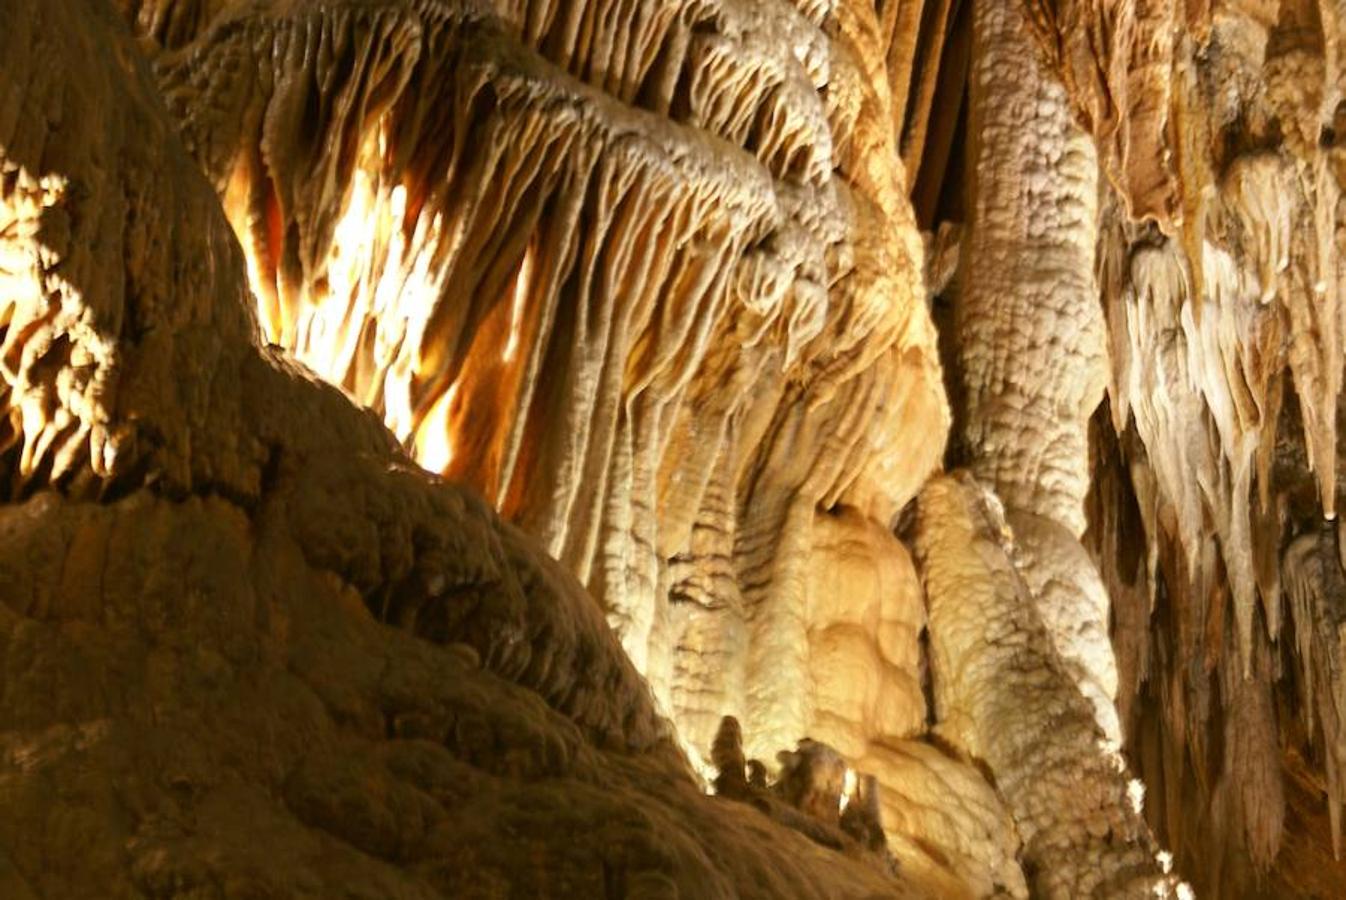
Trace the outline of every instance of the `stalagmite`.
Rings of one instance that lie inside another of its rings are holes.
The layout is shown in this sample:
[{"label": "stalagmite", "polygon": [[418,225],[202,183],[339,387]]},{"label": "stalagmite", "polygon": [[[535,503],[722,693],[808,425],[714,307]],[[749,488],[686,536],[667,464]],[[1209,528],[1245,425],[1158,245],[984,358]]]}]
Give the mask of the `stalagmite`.
[{"label": "stalagmite", "polygon": [[1340,264],[1346,141],[1340,10],[1331,4],[1078,0],[11,0],[0,18],[0,840],[0,897],[171,896],[1191,897],[1342,896],[1346,739],[1342,628],[1346,554],[1337,526],[1346,305]]},{"label": "stalagmite", "polygon": [[1098,167],[1091,140],[1073,124],[1065,89],[1039,59],[1025,15],[1012,4],[985,2],[974,5],[974,63],[970,87],[973,180],[955,322],[959,373],[963,384],[966,451],[973,471],[1002,498],[1021,553],[1019,562],[1047,628],[1110,742],[1121,744],[1120,728],[1115,717],[1116,668],[1108,638],[1108,597],[1079,540],[1085,528],[1083,503],[1088,487],[1088,419],[1103,394],[1107,374],[1104,323],[1092,267],[1097,233]]},{"label": "stalagmite", "polygon": [[1177,889],[1176,882],[1164,872],[1141,814],[1127,803],[1123,763],[1108,746],[1093,709],[1065,669],[1013,563],[1012,536],[995,496],[968,476],[935,478],[922,493],[916,527],[916,552],[922,564],[930,614],[931,660],[937,733],[969,758],[986,764],[1019,827],[1036,897],[1164,896]]}]

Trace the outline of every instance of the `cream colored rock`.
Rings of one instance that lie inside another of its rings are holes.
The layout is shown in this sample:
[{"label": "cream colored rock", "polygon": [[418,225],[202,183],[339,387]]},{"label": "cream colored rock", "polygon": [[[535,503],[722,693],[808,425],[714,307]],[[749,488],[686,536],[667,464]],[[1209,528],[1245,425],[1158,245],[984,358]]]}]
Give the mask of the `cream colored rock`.
[{"label": "cream colored rock", "polygon": [[1088,421],[1103,394],[1107,378],[1107,345],[1093,266],[1098,224],[1099,169],[1093,142],[1074,124],[1065,88],[1039,59],[1025,12],[1013,4],[986,2],[975,4],[969,117],[974,141],[971,160],[976,179],[961,251],[961,284],[955,309],[959,369],[966,403],[964,431],[969,463],[978,477],[993,487],[1008,510],[1024,552],[1018,560],[1048,632],[1113,746],[1121,746],[1121,733],[1114,706],[1117,684],[1116,665],[1108,638],[1109,610],[1107,592],[1079,540],[1085,529],[1084,502],[1088,487]]},{"label": "cream colored rock", "polygon": [[1033,895],[1048,897],[1108,896],[1125,897],[1167,896],[1177,889],[1177,880],[1165,873],[1147,825],[1128,799],[1124,763],[1108,745],[1093,710],[1065,668],[1014,564],[1010,532],[994,495],[966,475],[933,479],[920,496],[915,547],[928,597],[931,669],[938,734],[959,752],[986,765],[1021,834]]},{"label": "cream colored rock", "polygon": [[856,765],[880,779],[883,789],[883,822],[895,853],[905,871],[947,873],[956,879],[959,891],[971,897],[1028,897],[1028,889],[1018,862],[1020,842],[1015,823],[995,791],[972,765],[957,761],[936,747],[918,740],[870,745]]},{"label": "cream colored rock", "polygon": [[[893,136],[879,25],[869,4],[666,3],[634,17],[632,4],[480,4],[385,0],[305,6],[282,3],[240,5],[157,59],[160,84],[195,155],[216,186],[246,251],[265,335],[375,410],[424,466],[479,488],[502,513],[534,535],[602,599],[623,645],[700,752],[720,715],[736,712],[763,746],[786,746],[811,726],[806,584],[816,511],[843,504],[885,529],[938,463],[948,416],[921,278],[923,263]],[[173,4],[133,17],[149,38]],[[700,676],[706,665],[734,673],[719,686]],[[714,614],[676,608],[688,597]]]},{"label": "cream colored rock", "polygon": [[872,738],[904,738],[924,730],[926,714],[921,686],[920,634],[924,627],[924,596],[906,548],[889,532],[849,509],[816,518],[808,584],[809,669],[813,676],[813,710],[809,733],[856,759]]},{"label": "cream colored rock", "polygon": [[1114,746],[1121,746],[1121,729],[1115,702],[1118,688],[1116,663],[1108,631],[1111,604],[1105,586],[1086,549],[1056,521],[1026,513],[1009,512],[1006,518],[1013,534],[1015,566],[1034,600],[1037,610],[1058,654],[1071,676],[1093,708],[1095,720]]},{"label": "cream colored rock", "polygon": [[1056,520],[1077,538],[1084,530],[1083,498],[1088,487],[1087,420],[1102,397],[1107,378],[1105,332],[1092,265],[1097,233],[1098,168],[1092,141],[1073,124],[1064,87],[1040,64],[1024,14],[1012,4],[987,2],[976,5],[970,109],[976,184],[960,257],[962,268],[956,326],[966,405],[966,439],[974,471],[1000,495],[1007,508]]},{"label": "cream colored rock", "polygon": [[93,0],[15,0],[0,38],[0,258],[3,262],[4,420],[16,444],[0,458],[7,499],[0,511],[0,881],[8,895],[50,897],[157,895],[439,897],[654,895],[712,897],[925,895],[929,891],[772,823],[754,809],[703,796],[600,608],[571,575],[473,495],[416,467],[377,418],[261,341],[239,249],[210,187],[189,159],[129,35],[107,6]]}]

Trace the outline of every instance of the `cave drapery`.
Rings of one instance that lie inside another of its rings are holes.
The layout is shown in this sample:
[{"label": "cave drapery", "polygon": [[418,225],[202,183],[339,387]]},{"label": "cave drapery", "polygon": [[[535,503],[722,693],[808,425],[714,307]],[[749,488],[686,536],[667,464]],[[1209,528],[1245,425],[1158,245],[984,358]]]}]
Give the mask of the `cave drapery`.
[{"label": "cave drapery", "polygon": [[[1336,896],[1346,890],[1340,815],[1346,792],[1346,540],[1337,532],[1337,421],[1342,409],[1345,102],[1334,4],[1032,0],[7,0],[0,32],[0,809],[0,896],[438,896]],[[814,758],[857,785],[840,789],[799,785]],[[883,825],[879,838],[846,827],[862,806]]]}]

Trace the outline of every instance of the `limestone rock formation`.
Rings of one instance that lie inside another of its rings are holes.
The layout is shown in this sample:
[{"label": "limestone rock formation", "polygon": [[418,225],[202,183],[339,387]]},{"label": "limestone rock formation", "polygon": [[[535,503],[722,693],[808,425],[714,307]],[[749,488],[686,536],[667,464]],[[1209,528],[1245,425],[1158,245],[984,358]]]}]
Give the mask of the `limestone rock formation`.
[{"label": "limestone rock formation", "polygon": [[1022,843],[1019,831],[1004,804],[978,768],[933,741],[908,741],[876,746],[855,764],[859,770],[872,773],[881,785],[880,810],[890,848],[904,873],[930,880],[937,896],[1028,897],[1028,890],[1020,860]]},{"label": "limestone rock formation", "polygon": [[8,0],[0,34],[0,810],[0,897],[133,896],[980,897],[1333,896],[1346,892],[1340,817],[1346,794],[1346,543],[1336,525],[1346,305],[1339,258],[1345,120],[1337,8],[1329,4],[910,0]]},{"label": "limestone rock formation", "polygon": [[600,609],[562,568],[470,494],[417,470],[377,419],[261,342],[244,276],[244,261],[210,188],[184,152],[128,32],[95,0],[17,0],[0,35],[0,207],[7,437],[0,528],[0,805],[0,893],[7,897],[138,896],[838,896],[920,895],[921,890],[699,792],[640,678],[603,621]]},{"label": "limestone rock formation", "polygon": [[924,564],[931,619],[931,657],[939,735],[972,758],[986,761],[1023,837],[1025,862],[1037,876],[1031,887],[1035,896],[1151,896],[1165,892],[1167,878],[1139,811],[1127,805],[1124,768],[1097,721],[1094,706],[1071,677],[1042,616],[1035,615],[1033,598],[1013,562],[1010,532],[996,498],[973,481],[942,478],[931,482],[921,496],[916,548]]},{"label": "limestone rock formation", "polygon": [[[762,755],[812,729],[820,716],[839,716],[862,747],[880,686],[911,694],[910,654],[885,655],[871,629],[844,637],[834,627],[874,613],[858,608],[815,619],[807,589],[811,571],[830,569],[834,512],[850,526],[841,565],[889,568],[891,521],[939,461],[947,414],[921,277],[921,251],[893,142],[887,83],[869,71],[880,45],[874,18],[860,9],[736,3],[634,4],[610,15],[604,6],[363,2],[234,4],[186,40],[184,3],[127,9],[149,40],[165,41],[155,71],[187,144],[217,189],[246,252],[265,336],[378,412],[424,466],[475,487],[587,583],[690,745],[704,751],[724,710],[742,715]],[[852,651],[866,656],[871,697],[837,710],[811,690],[809,673]],[[893,710],[885,727],[903,737],[920,728],[920,713]]]}]

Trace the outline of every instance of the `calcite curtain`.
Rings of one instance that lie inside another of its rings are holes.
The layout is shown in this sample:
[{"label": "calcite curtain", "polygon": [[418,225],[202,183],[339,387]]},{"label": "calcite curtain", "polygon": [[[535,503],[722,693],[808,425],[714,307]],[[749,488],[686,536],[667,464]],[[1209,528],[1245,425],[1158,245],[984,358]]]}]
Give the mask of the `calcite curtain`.
[{"label": "calcite curtain", "polygon": [[[1346,890],[1339,852],[1346,755],[1346,552],[1337,530],[1337,422],[1346,354],[1339,260],[1342,154],[1336,5],[1106,0],[8,0],[0,31],[0,805],[23,811],[0,822],[0,896],[325,894],[340,884],[362,896],[1335,896]],[[863,807],[882,835],[839,829]]]}]

